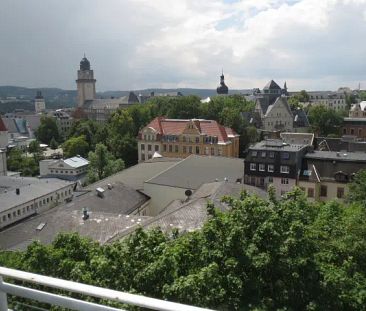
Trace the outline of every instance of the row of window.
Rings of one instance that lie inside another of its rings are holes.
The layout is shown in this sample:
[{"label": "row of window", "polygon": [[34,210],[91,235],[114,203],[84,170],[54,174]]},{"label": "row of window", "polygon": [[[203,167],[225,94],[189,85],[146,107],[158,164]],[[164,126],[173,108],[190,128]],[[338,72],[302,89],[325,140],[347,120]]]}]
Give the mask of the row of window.
[{"label": "row of window", "polygon": [[[154,150],[157,152],[159,152],[159,145],[154,145]],[[150,144],[147,145],[147,150],[150,151],[152,151],[152,145]],[[144,151],[145,149],[145,144],[141,144],[141,151]]]},{"label": "row of window", "polygon": [[[354,128],[349,129],[349,133],[347,133],[347,128],[343,128],[343,134],[347,134],[354,135],[356,134],[356,132]],[[362,129],[360,128],[358,128],[358,136],[361,136],[362,134]]]},{"label": "row of window", "polygon": [[[45,197],[42,199],[34,203],[35,204],[31,203],[28,205],[11,212],[8,212],[0,217],[0,222],[5,223],[3,222],[8,222],[8,221],[28,213],[33,212],[36,208],[41,207],[50,203],[53,202],[53,197],[52,195],[48,197]],[[62,197],[67,197],[68,194],[71,195],[71,189],[69,189],[64,191],[57,193],[57,199],[64,198]]]},{"label": "row of window", "polygon": [[[327,197],[328,195],[328,189],[326,185],[321,185],[320,190],[320,197]],[[344,198],[345,192],[344,188],[342,187],[337,187],[337,198],[342,199]],[[315,192],[314,188],[309,188],[311,187],[307,188],[307,197],[312,198],[314,198],[315,194]],[[301,189],[306,193],[305,188],[301,187]]]},{"label": "row of window", "polygon": [[[283,165],[281,166],[280,167],[280,173],[290,174],[290,167],[288,166]],[[261,163],[259,164],[258,165],[258,171],[263,172],[265,172],[266,170],[266,164]],[[253,171],[257,171],[257,163],[250,163],[250,170]],[[274,172],[274,165],[272,164],[268,164],[267,167],[267,171],[272,173]]]},{"label": "row of window", "polygon": [[[182,136],[181,140],[182,142],[195,143],[200,143],[200,136]],[[178,142],[180,141],[179,136],[173,135],[163,135],[161,139],[162,142]],[[204,136],[202,142],[208,144],[214,144],[218,143],[218,137],[216,136]],[[143,137],[145,141],[147,141],[156,140],[155,135],[146,134],[145,133]]]},{"label": "row of window", "polygon": [[[274,158],[275,156],[275,152],[271,151],[268,152],[264,151],[259,151],[253,150],[251,153],[252,157],[259,157],[266,158],[268,156],[270,158]],[[288,152],[281,152],[281,159],[288,160],[290,157],[290,153]]]}]

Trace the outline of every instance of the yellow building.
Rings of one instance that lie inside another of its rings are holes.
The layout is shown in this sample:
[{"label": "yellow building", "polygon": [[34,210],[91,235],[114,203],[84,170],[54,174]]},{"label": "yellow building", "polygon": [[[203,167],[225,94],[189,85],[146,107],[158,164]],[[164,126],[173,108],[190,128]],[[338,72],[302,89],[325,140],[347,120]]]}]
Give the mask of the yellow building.
[{"label": "yellow building", "polygon": [[153,120],[139,132],[138,141],[138,152],[139,162],[151,159],[154,155],[158,156],[180,158],[184,158],[192,154],[232,157],[239,157],[239,136],[230,128],[225,127],[213,120],[195,119],[185,120],[187,119],[167,119],[163,117],[158,117]]}]

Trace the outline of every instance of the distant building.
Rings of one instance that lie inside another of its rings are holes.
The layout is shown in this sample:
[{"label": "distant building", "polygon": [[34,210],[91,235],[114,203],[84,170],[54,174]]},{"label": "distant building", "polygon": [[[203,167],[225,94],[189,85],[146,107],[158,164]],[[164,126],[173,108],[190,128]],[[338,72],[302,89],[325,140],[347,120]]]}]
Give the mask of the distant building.
[{"label": "distant building", "polygon": [[344,92],[342,91],[330,92],[332,91],[317,91],[311,92],[307,92],[309,96],[309,101],[307,102],[300,102],[301,105],[305,107],[312,106],[319,106],[321,105],[333,110],[338,111],[345,110],[347,109],[346,96]]},{"label": "distant building", "polygon": [[362,102],[354,104],[351,108],[349,112],[349,117],[345,117],[343,120],[342,133],[344,135],[349,135],[354,136],[360,139],[365,140],[366,138],[366,101],[362,101]]},{"label": "distant building", "polygon": [[89,161],[79,156],[77,156],[70,158],[66,159],[52,160],[43,160],[39,162],[40,170],[40,177],[46,177],[50,178],[50,177],[73,181],[80,180],[84,180],[87,173],[87,170],[89,165]]},{"label": "distant building", "polygon": [[217,94],[222,95],[227,95],[229,90],[226,84],[225,84],[223,71],[222,74],[220,77],[220,85],[217,87],[216,92],[217,90]]},{"label": "distant building", "polygon": [[96,80],[94,77],[94,72],[91,68],[89,60],[84,56],[80,63],[80,68],[77,73],[78,77],[76,81],[77,85],[77,107],[73,117],[78,118],[85,118],[98,121],[99,122],[106,122],[115,111],[120,108],[126,108],[132,105],[140,103],[139,98],[131,91],[128,96],[126,96],[119,98],[114,98],[100,99],[96,98]]},{"label": "distant building", "polygon": [[66,200],[70,200],[73,195],[73,189],[74,183],[67,182],[57,179],[40,179],[28,177],[14,177],[0,176],[0,229],[37,213],[37,212],[44,211]]},{"label": "distant building", "polygon": [[232,157],[239,157],[239,135],[230,128],[224,127],[214,120],[194,119],[187,120],[185,119],[168,119],[161,117],[157,117],[146,126],[140,130],[138,138],[138,153],[139,161],[144,161],[152,158],[155,152],[165,157],[184,158],[192,154],[201,155],[210,155]]},{"label": "distant building", "polygon": [[35,110],[36,113],[44,112],[46,108],[45,104],[45,100],[43,96],[41,91],[37,91],[37,94],[34,100]]},{"label": "distant building", "polygon": [[74,123],[74,118],[69,114],[61,109],[57,109],[59,110],[47,112],[49,116],[55,119],[59,132],[63,137],[67,137],[68,134],[70,130]]}]

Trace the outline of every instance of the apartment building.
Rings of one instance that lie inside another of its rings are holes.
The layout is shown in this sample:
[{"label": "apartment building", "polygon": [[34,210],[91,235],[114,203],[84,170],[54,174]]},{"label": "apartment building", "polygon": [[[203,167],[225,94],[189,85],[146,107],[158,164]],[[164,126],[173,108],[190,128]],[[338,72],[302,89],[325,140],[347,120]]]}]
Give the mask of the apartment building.
[{"label": "apartment building", "polygon": [[138,141],[138,152],[139,162],[151,159],[154,155],[159,156],[177,158],[184,158],[192,154],[201,155],[221,156],[230,157],[239,157],[239,135],[230,128],[224,127],[214,120],[194,119],[169,119],[162,117],[158,117],[153,120],[139,132]]},{"label": "apartment building", "polygon": [[307,144],[292,144],[286,143],[282,140],[278,139],[269,139],[260,142],[249,148],[248,153],[245,159],[244,172],[244,183],[266,189],[271,184],[275,187],[277,196],[279,197],[292,189],[297,183],[299,171],[301,170],[302,158],[311,146]]}]

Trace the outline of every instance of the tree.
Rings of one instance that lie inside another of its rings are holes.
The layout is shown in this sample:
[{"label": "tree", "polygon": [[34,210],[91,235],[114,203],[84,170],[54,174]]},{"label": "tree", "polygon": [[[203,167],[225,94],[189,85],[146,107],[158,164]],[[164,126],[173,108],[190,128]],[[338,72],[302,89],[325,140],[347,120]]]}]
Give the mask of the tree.
[{"label": "tree", "polygon": [[314,131],[316,133],[320,136],[326,136],[330,134],[339,134],[339,130],[341,125],[343,121],[343,117],[342,114],[332,109],[326,107],[322,105],[317,105],[319,106],[314,106],[310,107],[308,115],[310,124]]},{"label": "tree", "polygon": [[97,144],[95,152],[89,152],[88,158],[90,162],[88,172],[88,176],[89,182],[93,182],[104,178],[124,169],[124,164],[123,160],[119,159],[116,160],[110,152],[108,151],[106,146],[102,144]]},{"label": "tree", "polygon": [[34,153],[32,157],[27,157],[21,150],[17,148],[12,148],[8,153],[7,162],[7,166],[10,171],[15,171],[20,172],[22,176],[35,176],[39,174],[39,161],[41,158],[38,153]]},{"label": "tree", "polygon": [[42,116],[40,125],[35,133],[36,136],[39,141],[45,144],[49,145],[53,137],[56,141],[59,141],[61,137],[55,120],[54,119],[54,118]]},{"label": "tree", "polygon": [[28,148],[28,152],[31,153],[37,153],[41,152],[41,150],[39,142],[36,140],[32,140],[34,141],[31,141]]},{"label": "tree", "polygon": [[69,158],[74,156],[79,155],[83,157],[86,157],[90,149],[89,145],[86,140],[84,136],[80,136],[78,137],[72,137],[66,141],[62,144],[63,152],[65,158]]},{"label": "tree", "polygon": [[354,177],[351,183],[348,184],[349,190],[347,200],[350,202],[356,203],[360,203],[364,206],[366,207],[366,171],[365,169],[357,172]]},{"label": "tree", "polygon": [[50,142],[50,148],[54,150],[56,150],[58,148],[58,144],[54,137],[53,136]]}]

